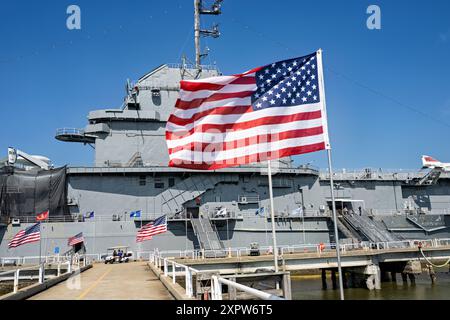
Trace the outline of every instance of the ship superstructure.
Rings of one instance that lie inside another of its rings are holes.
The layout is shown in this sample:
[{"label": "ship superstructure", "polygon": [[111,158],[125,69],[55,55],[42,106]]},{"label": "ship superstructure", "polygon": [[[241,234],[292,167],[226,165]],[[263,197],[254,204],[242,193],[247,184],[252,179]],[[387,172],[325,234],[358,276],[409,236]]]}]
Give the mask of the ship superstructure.
[{"label": "ship superstructure", "polygon": [[[221,251],[229,247],[246,247],[255,241],[264,246],[271,244],[268,181],[264,163],[212,171],[196,171],[168,167],[168,154],[165,139],[165,125],[178,96],[180,80],[213,77],[221,74],[216,66],[201,65],[200,36],[220,34],[216,26],[211,30],[201,30],[198,22],[201,14],[220,14],[220,1],[215,1],[211,9],[203,8],[202,1],[196,0],[195,5],[196,64],[189,64],[185,58],[182,63],[161,65],[134,82],[127,81],[125,97],[121,108],[90,111],[85,129],[59,129],[55,138],[61,141],[88,144],[95,148],[95,161],[93,167],[72,167],[54,169],[38,167],[25,169],[7,163],[2,167],[0,204],[2,221],[0,228],[0,256],[36,255],[36,247],[32,245],[8,251],[8,241],[21,229],[34,222],[36,211],[50,209],[50,220],[44,224],[45,253],[52,253],[54,247],[67,248],[67,238],[81,232],[85,236],[87,253],[104,253],[109,246],[128,245],[135,251],[200,249]],[[365,169],[357,172],[338,172],[334,174],[336,203],[340,217],[338,225],[344,242],[372,241],[376,242],[412,238],[416,239],[450,237],[450,177],[448,172],[431,170],[416,172],[408,172]],[[307,165],[294,166],[290,158],[275,161],[277,169],[273,178],[275,219],[279,245],[312,244],[334,242],[331,214],[330,178],[328,173]],[[144,224],[164,214],[168,216],[168,232],[155,236],[153,240],[139,244],[135,242],[136,231]],[[130,211],[141,210],[142,216],[130,218]],[[53,199],[46,204],[45,198]],[[95,212],[88,218],[86,213]],[[28,202],[29,206],[19,205]]]}]

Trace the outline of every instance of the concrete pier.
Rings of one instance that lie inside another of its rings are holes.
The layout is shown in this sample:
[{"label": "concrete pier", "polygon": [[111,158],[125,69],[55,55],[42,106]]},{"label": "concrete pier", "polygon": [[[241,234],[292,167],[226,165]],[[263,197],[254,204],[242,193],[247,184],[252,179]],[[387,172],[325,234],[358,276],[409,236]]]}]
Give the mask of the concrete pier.
[{"label": "concrete pier", "polygon": [[92,268],[53,287],[30,298],[30,300],[131,300],[169,300],[174,299],[163,285],[149,268],[145,262],[129,262],[131,263],[113,264],[96,263]]}]

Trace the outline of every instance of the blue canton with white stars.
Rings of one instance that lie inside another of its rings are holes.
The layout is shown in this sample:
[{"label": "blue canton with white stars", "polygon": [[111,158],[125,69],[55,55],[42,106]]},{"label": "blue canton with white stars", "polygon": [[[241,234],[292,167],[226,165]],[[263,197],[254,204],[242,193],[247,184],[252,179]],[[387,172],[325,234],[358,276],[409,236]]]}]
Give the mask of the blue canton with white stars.
[{"label": "blue canton with white stars", "polygon": [[274,107],[287,107],[320,102],[317,61],[317,54],[316,53],[302,57],[278,62],[265,66],[255,74],[257,88],[251,98],[253,110],[257,110]]}]

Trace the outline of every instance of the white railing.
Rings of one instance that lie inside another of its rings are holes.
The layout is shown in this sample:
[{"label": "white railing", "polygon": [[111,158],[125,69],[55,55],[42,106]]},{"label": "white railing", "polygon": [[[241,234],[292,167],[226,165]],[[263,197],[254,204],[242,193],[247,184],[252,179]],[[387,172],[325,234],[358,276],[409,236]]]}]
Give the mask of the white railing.
[{"label": "white railing", "polygon": [[260,299],[265,300],[286,300],[280,297],[249,287],[221,277],[215,276],[211,276],[211,294],[212,300],[222,300],[222,283],[228,286],[247,293],[252,295]]},{"label": "white railing", "polygon": [[[177,276],[185,278],[185,293],[187,297],[191,298],[194,296],[192,279],[194,274],[197,275],[203,272],[209,272],[207,271],[200,271],[196,269],[162,256],[156,252],[149,255],[149,262],[153,264],[157,269],[161,269],[165,277],[172,278],[172,284],[176,283]],[[222,284],[228,285],[245,292],[251,294],[260,299],[267,300],[284,300],[284,299],[262,291],[219,277],[215,276],[212,276],[211,291],[211,296],[213,300],[222,300]],[[168,270],[170,265],[170,271]]]},{"label": "white railing", "polygon": [[[344,243],[340,243],[340,249],[342,253],[361,250],[365,251],[370,250],[381,250],[406,249],[416,248],[421,244],[423,248],[434,247],[450,246],[450,238],[443,238],[441,239],[424,239],[407,240],[384,242],[372,242]],[[291,254],[315,254],[319,255],[323,253],[335,252],[336,243],[322,243],[320,244],[288,245],[278,247],[278,252],[281,256]],[[205,259],[205,256],[212,257],[223,258],[223,250],[171,250],[169,251],[158,251],[158,255],[163,259],[165,258],[178,259],[176,258],[198,260]],[[235,248],[227,248],[224,250],[228,253],[227,258],[240,258],[245,256],[249,256],[252,249],[245,247],[239,247]],[[273,255],[273,248],[270,246],[262,246],[259,249],[261,255]],[[154,255],[152,252],[145,252],[145,254]],[[142,253],[137,253],[138,256]]]},{"label": "white railing", "polygon": [[[155,267],[159,269],[163,267],[164,276],[168,277],[171,276],[172,278],[172,283],[175,284],[177,275],[184,276],[185,280],[185,293],[187,297],[192,298],[194,294],[193,289],[192,278],[193,280],[193,274],[197,274],[201,272],[200,271],[191,267],[181,264],[167,258],[163,257],[157,253],[151,253],[149,256],[149,262],[155,265]],[[169,275],[169,263],[172,269]],[[182,270],[177,272],[177,268]]]},{"label": "white railing", "polygon": [[[38,283],[41,284],[45,281],[46,275],[46,266],[48,270],[49,270],[54,268],[56,263],[56,277],[59,277],[65,274],[70,273],[75,269],[80,269],[88,264],[86,256],[76,255],[71,258],[62,257],[58,256],[56,261],[47,262],[43,262],[39,264],[27,267],[21,267],[16,269],[0,272],[0,281],[7,281],[11,279],[7,276],[11,274],[13,275],[13,285],[12,292],[17,293],[19,289],[20,280],[30,280],[33,278],[32,276],[21,278],[20,275],[22,271],[34,270],[38,270]],[[64,274],[61,271],[62,267],[66,266]],[[18,259],[31,258],[36,258],[34,257],[24,257]],[[24,287],[25,288],[34,284],[30,284]],[[47,256],[45,260],[49,260]]]}]

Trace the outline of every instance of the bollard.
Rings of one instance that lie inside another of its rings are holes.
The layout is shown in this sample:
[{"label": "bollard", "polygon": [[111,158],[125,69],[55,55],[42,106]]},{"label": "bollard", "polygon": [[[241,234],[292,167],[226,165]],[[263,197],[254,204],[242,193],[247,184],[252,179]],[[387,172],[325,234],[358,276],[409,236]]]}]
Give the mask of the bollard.
[{"label": "bollard", "polygon": [[57,272],[57,276],[59,277],[61,273],[61,264],[62,263],[58,262]]}]

